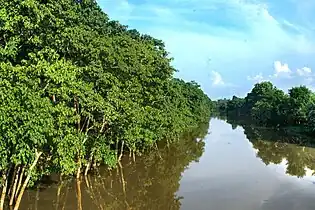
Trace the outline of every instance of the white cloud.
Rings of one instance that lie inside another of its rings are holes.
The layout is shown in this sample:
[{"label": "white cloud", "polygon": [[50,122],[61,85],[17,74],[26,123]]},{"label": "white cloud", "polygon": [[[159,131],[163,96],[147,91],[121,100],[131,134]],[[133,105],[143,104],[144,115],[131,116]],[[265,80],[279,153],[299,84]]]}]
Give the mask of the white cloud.
[{"label": "white cloud", "polygon": [[252,77],[251,76],[247,76],[247,80],[252,81],[256,83],[261,83],[259,82],[268,81],[263,77],[262,73],[260,73]]},{"label": "white cloud", "polygon": [[265,77],[262,73],[260,73],[254,76],[247,76],[247,80],[252,82],[253,83],[258,83],[264,81],[268,81],[272,82],[275,86],[285,91],[285,92],[292,87],[300,86],[301,85],[305,85],[313,91],[315,90],[315,84],[314,86],[315,79],[315,75],[312,71],[311,68],[307,67],[298,68],[294,71],[290,70],[289,65],[285,63],[283,63],[279,61],[275,61],[274,64],[274,72],[276,72],[272,75],[269,75],[269,77]]},{"label": "white cloud", "polygon": [[297,69],[297,74],[300,76],[309,76],[313,73],[312,72],[311,68],[307,67],[304,67],[300,69]]},{"label": "white cloud", "polygon": [[275,72],[273,76],[276,77],[284,76],[285,77],[290,77],[292,72],[289,68],[288,64],[287,63],[283,63],[283,64],[279,61],[275,61],[274,64],[274,68]]},{"label": "white cloud", "polygon": [[215,86],[221,86],[225,85],[225,84],[222,77],[220,73],[215,71],[210,72],[212,73],[212,85]]}]

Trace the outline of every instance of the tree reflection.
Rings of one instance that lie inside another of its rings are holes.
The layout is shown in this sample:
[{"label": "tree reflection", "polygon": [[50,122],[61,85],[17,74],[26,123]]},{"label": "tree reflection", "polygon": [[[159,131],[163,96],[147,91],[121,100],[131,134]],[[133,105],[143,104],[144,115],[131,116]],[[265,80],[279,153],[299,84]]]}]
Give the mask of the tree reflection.
[{"label": "tree reflection", "polygon": [[[148,152],[147,154],[136,158],[135,163],[132,157],[126,156],[119,167],[111,171],[102,169],[87,177],[82,179],[81,186],[74,182],[68,183],[63,182],[58,186],[49,188],[42,193],[38,202],[38,206],[48,210],[53,203],[56,208],[69,209],[77,209],[79,199],[79,208],[86,209],[129,209],[145,210],[150,209],[161,209],[176,210],[180,209],[182,198],[177,196],[176,193],[179,189],[181,176],[184,171],[192,161],[198,161],[203,153],[205,144],[203,140],[208,132],[209,123],[200,126],[199,128],[185,134],[178,142],[168,145],[164,142],[159,145],[158,150]],[[26,209],[32,204],[24,202],[20,209]],[[31,191],[29,193],[36,193]]]},{"label": "tree reflection", "polygon": [[[99,179],[103,180],[103,185],[109,194],[113,195],[115,197],[105,195],[104,199],[106,199],[105,204],[104,202],[105,209],[110,209],[112,205],[118,200],[120,201],[115,209],[169,209],[180,209],[180,198],[176,194],[179,188],[179,183],[182,173],[191,161],[197,161],[202,154],[204,149],[204,141],[198,141],[198,139],[203,138],[207,133],[208,126],[202,126],[200,129],[186,134],[185,138],[170,146],[164,145],[161,146],[158,151],[151,152],[144,156],[137,159],[135,163],[132,163],[131,159],[125,159],[123,166],[120,171],[113,171],[111,176],[109,178],[106,171],[99,171]],[[95,182],[89,183],[96,188],[102,188],[99,184],[99,180]],[[124,193],[120,186],[125,183],[119,178],[123,176],[126,184]]]},{"label": "tree reflection", "polygon": [[[251,126],[241,122],[238,122],[244,128],[244,133],[249,141],[253,144],[253,148],[258,149],[257,156],[267,165],[272,164],[280,164],[283,160],[287,160],[287,165],[286,172],[287,174],[301,178],[306,175],[306,168],[310,169],[315,171],[315,150],[311,144],[314,140],[310,138],[300,135],[290,135],[288,131],[279,129],[272,129],[261,127],[257,127]],[[233,126],[237,122],[229,119],[227,122]]]}]

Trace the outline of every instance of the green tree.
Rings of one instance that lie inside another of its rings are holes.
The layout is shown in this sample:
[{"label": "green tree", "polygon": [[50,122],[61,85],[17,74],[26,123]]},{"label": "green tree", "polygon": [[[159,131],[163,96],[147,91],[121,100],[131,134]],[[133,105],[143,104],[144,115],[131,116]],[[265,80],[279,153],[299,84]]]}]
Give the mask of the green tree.
[{"label": "green tree", "polygon": [[290,98],[289,99],[289,104],[290,110],[289,114],[294,124],[303,124],[307,122],[308,108],[309,105],[312,101],[312,92],[308,88],[304,86],[299,86],[301,87],[294,87],[289,90],[289,94]]},{"label": "green tree", "polygon": [[278,127],[287,126],[299,126],[301,131],[305,131],[312,135],[315,129],[313,128],[314,114],[313,112],[314,108],[315,97],[311,90],[304,86],[294,87],[289,90],[287,95],[282,90],[278,89],[270,82],[262,82],[254,85],[253,89],[249,92],[245,98],[239,98],[235,96],[230,100],[225,99],[216,101],[215,104],[220,113],[226,115],[231,119],[235,118],[239,121],[246,120],[251,123],[264,126]]}]

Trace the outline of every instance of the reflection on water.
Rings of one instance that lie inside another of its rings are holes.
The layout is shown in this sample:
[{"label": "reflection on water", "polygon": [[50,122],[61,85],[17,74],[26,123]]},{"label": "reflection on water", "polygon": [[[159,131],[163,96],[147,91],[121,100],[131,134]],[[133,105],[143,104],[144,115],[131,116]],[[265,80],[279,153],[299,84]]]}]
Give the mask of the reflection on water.
[{"label": "reflection on water", "polygon": [[[181,185],[178,194],[184,198],[181,202],[182,204],[182,209],[207,210],[205,209],[222,210],[294,210],[306,210],[315,208],[315,186],[309,169],[312,169],[314,149],[312,148],[298,146],[284,142],[297,141],[296,137],[289,136],[284,133],[275,132],[265,129],[243,128],[235,123],[229,124],[221,120],[213,119],[210,126],[211,134],[207,136],[206,140],[205,151],[200,159],[199,163],[192,163],[187,171],[185,171],[181,180]],[[297,175],[301,175],[301,168],[307,168],[303,178],[298,178]],[[302,154],[303,150],[308,152]],[[279,150],[272,150],[276,148]]]},{"label": "reflection on water", "polygon": [[275,164],[284,165],[286,168],[286,172],[288,175],[295,176],[302,178],[306,176],[312,176],[315,169],[315,148],[311,146],[312,139],[308,137],[300,135],[290,135],[282,130],[283,131],[274,131],[270,129],[262,128],[256,128],[252,126],[244,126],[243,124],[244,133],[249,141],[253,144],[253,148],[257,150],[257,155],[266,165]]},{"label": "reflection on water", "polygon": [[258,150],[257,156],[260,157],[265,164],[268,165],[272,163],[277,164],[284,164],[287,166],[286,173],[290,175],[295,176],[302,178],[303,177],[312,175],[315,168],[315,149],[306,147],[298,146],[292,144],[282,143],[269,142],[260,140],[253,142],[253,146]]},{"label": "reflection on water", "polygon": [[93,175],[84,178],[79,182],[69,180],[62,181],[56,185],[51,185],[47,188],[43,188],[40,192],[36,190],[32,191],[28,191],[25,195],[21,205],[21,210],[40,209],[48,210],[53,209],[63,209],[67,210],[80,209],[89,209],[94,210],[101,209],[115,209],[119,210],[123,209],[142,210],[161,209],[165,210],[180,209],[181,199],[176,193],[179,189],[179,183],[182,173],[191,161],[197,161],[203,152],[205,143],[202,140],[207,133],[209,124],[205,124],[198,129],[185,135],[178,143],[168,145],[160,145],[159,150],[151,152],[141,157],[137,157],[134,163],[133,158],[125,157],[119,167],[112,171],[101,169]]},{"label": "reflection on water", "polygon": [[[266,129],[260,129],[248,126],[241,127],[234,122],[230,124],[218,119],[212,119],[209,130],[207,125],[202,126],[199,130],[189,134],[178,143],[169,146],[161,145],[158,150],[137,158],[135,162],[127,157],[123,161],[120,167],[112,171],[102,169],[89,177],[78,182],[67,180],[38,189],[28,191],[24,197],[21,209],[48,209],[126,209],[153,210],[157,209],[166,210],[178,209],[191,210],[280,210],[307,210],[315,208],[315,178],[311,175],[315,169],[315,148],[305,146],[307,141],[304,137],[290,136],[282,132],[276,132]],[[299,146],[291,142],[304,143]]]}]

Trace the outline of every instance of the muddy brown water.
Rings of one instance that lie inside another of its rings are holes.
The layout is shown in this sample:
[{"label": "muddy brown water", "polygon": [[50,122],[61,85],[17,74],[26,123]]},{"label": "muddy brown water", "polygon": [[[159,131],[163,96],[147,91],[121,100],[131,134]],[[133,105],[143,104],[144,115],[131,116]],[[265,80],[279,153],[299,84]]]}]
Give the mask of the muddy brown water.
[{"label": "muddy brown water", "polygon": [[[127,157],[122,162],[121,167],[111,171],[102,168],[94,174],[82,179],[78,182],[74,180],[64,180],[40,186],[36,189],[28,190],[24,195],[20,210],[72,210],[76,209],[89,210],[117,209],[142,210],[240,210],[302,210],[315,209],[315,178],[312,174],[315,169],[315,148],[300,146],[283,142],[275,142],[268,139],[268,132],[260,136],[259,131],[245,131],[242,127],[229,124],[222,120],[212,119],[210,123],[209,132],[203,140],[197,139],[192,140],[188,138],[180,144],[160,148],[158,152],[153,151],[146,155],[137,158],[135,162]],[[277,134],[270,132],[274,139]]]}]

